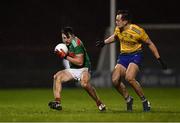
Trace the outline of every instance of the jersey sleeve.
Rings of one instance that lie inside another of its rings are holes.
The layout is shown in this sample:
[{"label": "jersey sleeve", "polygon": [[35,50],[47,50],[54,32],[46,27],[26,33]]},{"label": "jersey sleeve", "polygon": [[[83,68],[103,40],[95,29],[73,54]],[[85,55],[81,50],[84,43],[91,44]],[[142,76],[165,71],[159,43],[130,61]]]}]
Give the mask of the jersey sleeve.
[{"label": "jersey sleeve", "polygon": [[140,39],[144,42],[146,42],[149,37],[147,33],[146,33],[144,29],[141,29],[141,34]]},{"label": "jersey sleeve", "polygon": [[83,45],[80,39],[76,38],[78,39],[72,41],[72,44],[74,48],[74,54],[79,54],[84,53],[84,50],[82,45]]},{"label": "jersey sleeve", "polygon": [[84,54],[84,51],[82,46],[80,45],[79,45],[75,47],[75,54],[82,54],[80,53]]},{"label": "jersey sleeve", "polygon": [[142,28],[138,26],[133,24],[131,28],[132,31],[133,29],[134,33],[135,31],[138,36],[140,38],[138,39],[144,42],[146,42],[149,37],[143,28]]},{"label": "jersey sleeve", "polygon": [[119,28],[117,26],[114,31],[114,35],[117,36],[120,32]]}]

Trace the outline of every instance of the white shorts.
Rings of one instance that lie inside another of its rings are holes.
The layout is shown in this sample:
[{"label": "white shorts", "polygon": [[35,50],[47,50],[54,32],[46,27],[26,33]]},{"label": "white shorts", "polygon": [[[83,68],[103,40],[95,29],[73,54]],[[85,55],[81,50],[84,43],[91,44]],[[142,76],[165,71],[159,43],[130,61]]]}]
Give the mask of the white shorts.
[{"label": "white shorts", "polygon": [[81,79],[82,74],[84,71],[88,71],[88,68],[72,69],[70,67],[69,69],[65,69],[73,76],[74,79],[80,81]]}]

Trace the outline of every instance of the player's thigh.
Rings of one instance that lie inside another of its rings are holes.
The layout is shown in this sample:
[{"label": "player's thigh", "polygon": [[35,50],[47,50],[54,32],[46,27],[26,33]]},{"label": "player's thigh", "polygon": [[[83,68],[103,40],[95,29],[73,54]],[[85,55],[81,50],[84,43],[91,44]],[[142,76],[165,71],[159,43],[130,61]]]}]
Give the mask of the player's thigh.
[{"label": "player's thigh", "polygon": [[57,79],[61,81],[61,82],[65,82],[69,81],[73,79],[73,77],[70,72],[66,70],[63,70],[58,72],[54,75],[54,79],[57,80]]},{"label": "player's thigh", "polygon": [[139,69],[138,65],[134,63],[130,63],[127,69],[126,74],[126,79],[135,79],[136,76],[139,71]]},{"label": "player's thigh", "polygon": [[113,81],[118,80],[125,76],[126,69],[123,65],[119,64],[117,64],[114,69],[112,75],[112,79]]}]

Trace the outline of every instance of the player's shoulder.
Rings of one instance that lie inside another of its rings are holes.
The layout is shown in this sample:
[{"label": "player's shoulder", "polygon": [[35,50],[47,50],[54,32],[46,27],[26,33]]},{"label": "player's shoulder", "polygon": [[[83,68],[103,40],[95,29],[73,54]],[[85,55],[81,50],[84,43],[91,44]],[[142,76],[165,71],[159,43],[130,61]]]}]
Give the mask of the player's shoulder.
[{"label": "player's shoulder", "polygon": [[118,30],[120,29],[117,27],[115,27],[115,31]]},{"label": "player's shoulder", "polygon": [[120,33],[120,29],[117,27],[115,27],[114,34],[117,35]]},{"label": "player's shoulder", "polygon": [[81,46],[81,42],[82,43],[80,39],[77,37],[75,37],[72,41],[73,48],[74,47]]},{"label": "player's shoulder", "polygon": [[140,34],[144,32],[144,29],[139,26],[135,24],[130,24],[130,29],[140,35]]}]

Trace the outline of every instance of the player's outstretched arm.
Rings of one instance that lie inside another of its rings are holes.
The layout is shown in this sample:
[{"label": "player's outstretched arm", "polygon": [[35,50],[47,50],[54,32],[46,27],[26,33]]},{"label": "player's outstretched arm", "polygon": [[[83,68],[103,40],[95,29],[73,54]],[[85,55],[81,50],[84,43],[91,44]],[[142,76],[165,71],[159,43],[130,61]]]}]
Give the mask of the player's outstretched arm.
[{"label": "player's outstretched arm", "polygon": [[158,57],[160,58],[157,59],[160,64],[161,64],[162,68],[162,69],[166,70],[167,69],[167,65],[166,64],[162,59],[163,58]]},{"label": "player's outstretched arm", "polygon": [[162,67],[162,69],[165,69],[163,70],[167,69],[167,66],[163,60],[160,56],[156,46],[155,45],[150,39],[146,39],[148,40],[146,42],[149,48],[152,52],[153,54],[156,58]]},{"label": "player's outstretched arm", "polygon": [[108,38],[106,40],[98,41],[96,43],[97,48],[98,47],[102,47],[100,48],[104,47],[104,45],[114,42],[114,34],[112,35]]}]

